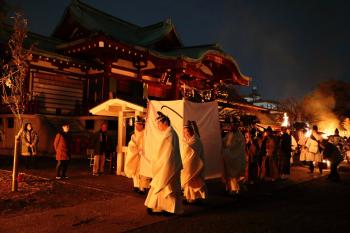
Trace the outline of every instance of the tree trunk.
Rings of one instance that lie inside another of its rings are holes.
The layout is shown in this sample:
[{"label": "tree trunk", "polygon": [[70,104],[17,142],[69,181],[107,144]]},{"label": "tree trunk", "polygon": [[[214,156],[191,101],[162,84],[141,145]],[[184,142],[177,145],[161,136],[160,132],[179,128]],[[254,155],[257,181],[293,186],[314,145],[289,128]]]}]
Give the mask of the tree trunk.
[{"label": "tree trunk", "polygon": [[15,136],[15,140],[13,156],[13,165],[12,182],[12,192],[14,192],[18,191],[18,169],[19,151],[20,143],[21,133],[21,129],[20,132]]}]

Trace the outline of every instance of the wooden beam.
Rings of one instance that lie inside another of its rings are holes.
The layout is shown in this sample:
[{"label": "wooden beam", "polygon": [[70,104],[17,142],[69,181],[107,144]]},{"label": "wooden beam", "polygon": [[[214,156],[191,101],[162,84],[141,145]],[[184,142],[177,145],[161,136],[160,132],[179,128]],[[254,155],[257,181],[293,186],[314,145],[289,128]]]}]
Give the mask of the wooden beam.
[{"label": "wooden beam", "polygon": [[121,111],[122,111],[122,110],[121,106],[109,106],[108,111],[117,113]]},{"label": "wooden beam", "polygon": [[126,124],[124,116],[123,118],[123,113],[121,110],[118,114],[118,135],[117,154],[117,165],[116,174],[118,175],[122,175],[124,171],[124,158],[125,154],[123,152],[123,146],[125,145],[126,137]]}]

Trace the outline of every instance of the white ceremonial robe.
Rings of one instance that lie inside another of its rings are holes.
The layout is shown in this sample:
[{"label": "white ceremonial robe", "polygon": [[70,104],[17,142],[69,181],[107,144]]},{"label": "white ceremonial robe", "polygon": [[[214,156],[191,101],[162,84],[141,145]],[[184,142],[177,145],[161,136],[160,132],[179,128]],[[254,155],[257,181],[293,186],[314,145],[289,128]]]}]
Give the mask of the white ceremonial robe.
[{"label": "white ceremonial robe", "polygon": [[301,133],[299,136],[299,140],[298,143],[301,147],[300,152],[300,159],[298,160],[302,161],[306,161],[306,157],[308,152],[308,150],[306,146],[307,136],[306,138],[305,134]]},{"label": "white ceremonial robe", "polygon": [[290,163],[293,164],[294,162],[294,158],[295,150],[297,149],[298,145],[298,143],[297,143],[295,138],[292,134],[291,137],[291,146],[292,150],[290,159]]},{"label": "white ceremonial robe", "polygon": [[133,187],[138,188],[143,191],[145,189],[149,188],[149,182],[147,178],[142,176],[139,174],[140,170],[141,157],[143,153],[144,139],[144,131],[138,132],[140,131],[135,130],[134,134],[131,137],[131,139],[128,144],[126,156],[125,161],[125,167],[124,169],[126,176],[133,179]]},{"label": "white ceremonial robe", "polygon": [[[318,146],[318,142],[310,137],[309,137],[306,142],[306,146],[308,150],[306,156],[306,161],[321,162],[322,162],[322,155],[320,151]],[[320,141],[322,140],[322,137],[317,133],[313,132],[312,134],[316,140]]]},{"label": "white ceremonial robe", "polygon": [[160,143],[160,147],[158,153],[151,158],[152,174],[152,180],[150,185],[151,187],[148,193],[145,203],[146,206],[156,212],[166,211],[170,213],[180,214],[183,213],[182,196],[181,190],[180,175],[182,169],[182,165],[179,144],[179,140],[177,135],[173,128],[169,126],[165,132],[160,132],[163,134]]},{"label": "white ceremonial robe", "polygon": [[223,155],[225,171],[225,177],[226,187],[227,191],[239,191],[240,187],[238,182],[240,177],[244,176],[245,166],[246,161],[245,160],[245,141],[244,137],[242,133],[238,131],[234,132],[229,132],[223,140]]},{"label": "white ceremonial robe", "polygon": [[181,173],[181,184],[183,191],[184,196],[187,201],[191,202],[197,199],[207,199],[207,190],[204,178],[204,152],[202,143],[198,135],[194,134],[188,141],[184,141],[184,148],[182,156],[183,169]]}]

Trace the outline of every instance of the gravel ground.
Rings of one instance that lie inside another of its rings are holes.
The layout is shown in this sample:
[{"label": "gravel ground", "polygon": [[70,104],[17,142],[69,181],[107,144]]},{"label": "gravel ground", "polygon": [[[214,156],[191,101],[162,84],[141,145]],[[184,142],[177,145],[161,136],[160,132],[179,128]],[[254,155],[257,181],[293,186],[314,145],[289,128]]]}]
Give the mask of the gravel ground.
[{"label": "gravel ground", "polygon": [[54,208],[58,208],[76,205],[87,201],[102,200],[114,197],[108,193],[98,191],[80,187],[76,187],[72,188],[72,186],[63,181],[52,180],[24,173],[23,181],[19,183],[18,192],[11,192],[12,173],[10,171],[0,170],[0,217],[3,216],[25,214],[41,211]]},{"label": "gravel ground", "polygon": [[121,176],[107,175],[96,177],[91,176],[91,170],[84,161],[73,161],[69,170],[70,179],[62,181],[54,181],[54,161],[49,160],[41,162],[37,169],[27,171],[17,193],[10,192],[11,174],[7,166],[0,167],[8,170],[0,170],[0,233],[19,233],[86,232],[164,232],[260,232],[264,233],[315,232],[350,232],[348,226],[349,210],[350,181],[349,168],[342,168],[342,182],[338,183],[331,182],[318,174],[313,175],[307,174],[307,169],[303,167],[292,167],[292,176],[288,180],[265,183],[248,187],[247,191],[239,198],[225,197],[223,184],[217,180],[208,182],[209,200],[205,206],[185,206],[185,215],[177,217],[148,216],[144,204],[145,196],[140,196],[131,192],[131,180]]},{"label": "gravel ground", "polygon": [[273,192],[253,197],[243,197],[218,208],[209,208],[205,211],[192,215],[170,219],[165,222],[157,223],[139,228],[128,232],[138,233],[173,232],[215,232],[252,233],[321,233],[325,232],[336,233],[341,233],[350,232],[349,220],[350,216],[350,177],[349,173],[341,173],[342,181],[338,183],[332,182],[323,177]]}]

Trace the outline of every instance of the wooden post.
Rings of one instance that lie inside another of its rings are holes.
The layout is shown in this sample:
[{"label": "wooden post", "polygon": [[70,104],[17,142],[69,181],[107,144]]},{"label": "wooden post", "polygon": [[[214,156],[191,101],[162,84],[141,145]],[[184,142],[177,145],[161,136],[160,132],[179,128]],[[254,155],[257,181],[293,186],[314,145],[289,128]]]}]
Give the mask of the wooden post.
[{"label": "wooden post", "polygon": [[117,155],[117,165],[116,174],[121,176],[124,171],[124,158],[123,147],[125,143],[126,137],[126,131],[125,120],[123,116],[123,111],[120,111],[118,114],[118,136]]},{"label": "wooden post", "polygon": [[106,59],[105,60],[105,71],[103,76],[102,77],[102,100],[104,101],[108,99],[109,95],[109,86],[110,78],[111,66],[112,62],[110,60]]},{"label": "wooden post", "polygon": [[17,181],[18,175],[18,169],[19,151],[20,140],[21,134],[21,130],[15,137],[14,153],[13,154],[14,158],[13,159],[13,165],[12,182],[12,192],[14,192],[18,191],[18,179]]},{"label": "wooden post", "polygon": [[180,99],[180,81],[181,73],[176,73],[175,78],[175,83],[173,85],[174,95],[174,99],[176,100]]}]

